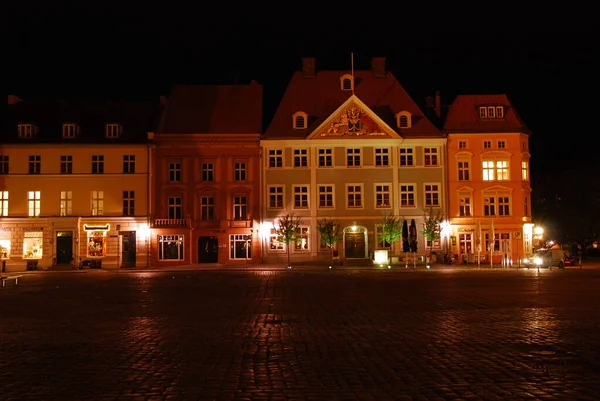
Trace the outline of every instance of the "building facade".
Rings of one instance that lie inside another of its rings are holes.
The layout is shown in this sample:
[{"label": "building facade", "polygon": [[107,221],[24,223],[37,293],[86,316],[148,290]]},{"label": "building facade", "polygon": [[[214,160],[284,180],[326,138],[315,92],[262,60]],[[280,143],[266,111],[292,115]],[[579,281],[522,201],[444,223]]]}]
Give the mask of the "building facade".
[{"label": "building facade", "polygon": [[149,215],[148,205],[151,149],[148,141],[159,114],[159,102],[112,103],[45,101],[28,102],[9,95],[7,122],[0,146],[0,248],[4,270],[45,269],[54,265],[77,265],[86,260],[94,267],[110,268],[148,266],[149,260],[148,231]]},{"label": "building facade", "polygon": [[525,255],[531,255],[533,236],[532,229],[529,140],[530,132],[505,94],[459,96],[452,102],[443,129],[448,139],[448,169],[449,213],[451,229],[448,233],[453,251],[461,262],[518,264]]},{"label": "building facade", "polygon": [[[420,232],[427,214],[433,212],[446,217],[446,141],[444,135],[425,115],[385,65],[385,57],[376,57],[371,60],[371,70],[317,71],[314,58],[303,58],[302,70],[294,73],[271,122],[261,140],[262,164],[261,236],[264,262],[284,262],[288,256],[288,245],[292,261],[327,260],[331,251],[317,231],[318,222],[324,219],[338,222],[344,235],[335,246],[334,254],[344,263],[371,264],[376,250],[387,249],[393,258],[403,255],[402,239],[390,245],[379,239],[379,224],[384,216],[395,216],[407,221]],[[283,243],[277,233],[278,218],[292,214],[302,220],[299,237],[290,244]],[[422,235],[415,234],[416,248],[413,253],[425,253],[426,245],[439,253],[445,245],[438,241],[427,245]]]},{"label": "building facade", "polygon": [[207,85],[177,85],[173,87],[154,141],[156,146],[153,160],[152,233],[152,265],[165,266],[181,264],[212,263],[239,265],[260,262],[260,243],[257,238],[260,215],[260,140],[262,129],[262,86],[254,82],[248,85],[215,86]]}]

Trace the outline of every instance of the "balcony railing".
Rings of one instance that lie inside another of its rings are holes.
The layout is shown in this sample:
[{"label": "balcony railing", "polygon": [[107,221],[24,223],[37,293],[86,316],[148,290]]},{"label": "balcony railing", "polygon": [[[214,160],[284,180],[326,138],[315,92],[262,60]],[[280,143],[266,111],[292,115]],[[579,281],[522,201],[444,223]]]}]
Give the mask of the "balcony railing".
[{"label": "balcony railing", "polygon": [[189,227],[189,223],[188,219],[154,219],[154,223],[153,227]]}]

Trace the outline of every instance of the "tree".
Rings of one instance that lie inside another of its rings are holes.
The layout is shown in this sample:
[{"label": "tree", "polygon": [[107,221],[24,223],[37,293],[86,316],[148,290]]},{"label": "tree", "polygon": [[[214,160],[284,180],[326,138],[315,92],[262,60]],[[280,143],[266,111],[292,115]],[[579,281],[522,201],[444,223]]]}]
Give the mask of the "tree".
[{"label": "tree", "polygon": [[379,228],[378,233],[379,240],[390,244],[392,255],[394,252],[394,244],[397,240],[401,238],[402,234],[402,229],[404,218],[396,216],[389,214],[391,215],[384,215],[381,219],[378,224]]},{"label": "tree", "polygon": [[431,258],[431,256],[433,245],[433,241],[440,238],[441,226],[442,221],[443,223],[443,218],[440,210],[438,210],[435,213],[431,207],[428,214],[424,216],[424,220],[422,234],[430,243],[430,249],[429,254]]},{"label": "tree", "polygon": [[334,262],[333,261],[333,256],[334,246],[339,240],[343,238],[343,234],[340,225],[339,221],[331,219],[323,218],[318,220],[317,228],[321,237],[321,241],[327,245],[330,249],[330,263]]},{"label": "tree", "polygon": [[296,216],[292,213],[289,213],[284,216],[280,216],[278,219],[278,224],[275,231],[281,241],[286,244],[287,252],[287,268],[291,267],[291,253],[290,244],[296,240],[299,232],[302,221],[300,217]]}]

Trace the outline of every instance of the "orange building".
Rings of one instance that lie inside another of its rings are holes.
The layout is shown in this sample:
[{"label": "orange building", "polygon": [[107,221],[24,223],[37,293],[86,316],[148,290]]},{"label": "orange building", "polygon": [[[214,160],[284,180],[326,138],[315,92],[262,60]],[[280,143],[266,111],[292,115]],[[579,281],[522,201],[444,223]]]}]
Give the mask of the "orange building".
[{"label": "orange building", "polygon": [[530,174],[529,131],[506,96],[507,95],[466,95],[458,96],[451,105],[444,124],[444,131],[447,135],[448,163],[448,210],[451,229],[448,233],[452,251],[462,262],[519,264],[522,258],[532,252],[532,224]]},{"label": "orange building", "polygon": [[160,266],[203,263],[241,265],[260,261],[260,245],[257,236],[260,208],[260,139],[262,127],[262,86],[252,81],[250,85],[212,86],[191,86],[177,85],[173,87],[154,139],[155,147],[153,161],[152,198],[151,202],[152,266]]}]

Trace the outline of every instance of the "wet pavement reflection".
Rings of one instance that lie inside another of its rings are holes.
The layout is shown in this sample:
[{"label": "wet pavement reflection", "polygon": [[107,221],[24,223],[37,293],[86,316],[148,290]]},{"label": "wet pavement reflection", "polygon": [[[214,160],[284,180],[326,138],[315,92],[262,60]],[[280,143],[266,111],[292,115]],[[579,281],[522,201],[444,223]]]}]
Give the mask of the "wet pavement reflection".
[{"label": "wet pavement reflection", "polygon": [[356,270],[306,271],[291,269],[274,271],[105,272],[31,274],[0,290],[0,399],[15,400],[382,400],[400,399],[413,400],[597,400],[600,393],[600,295],[600,270],[539,271],[533,270],[471,271],[372,271]]}]

